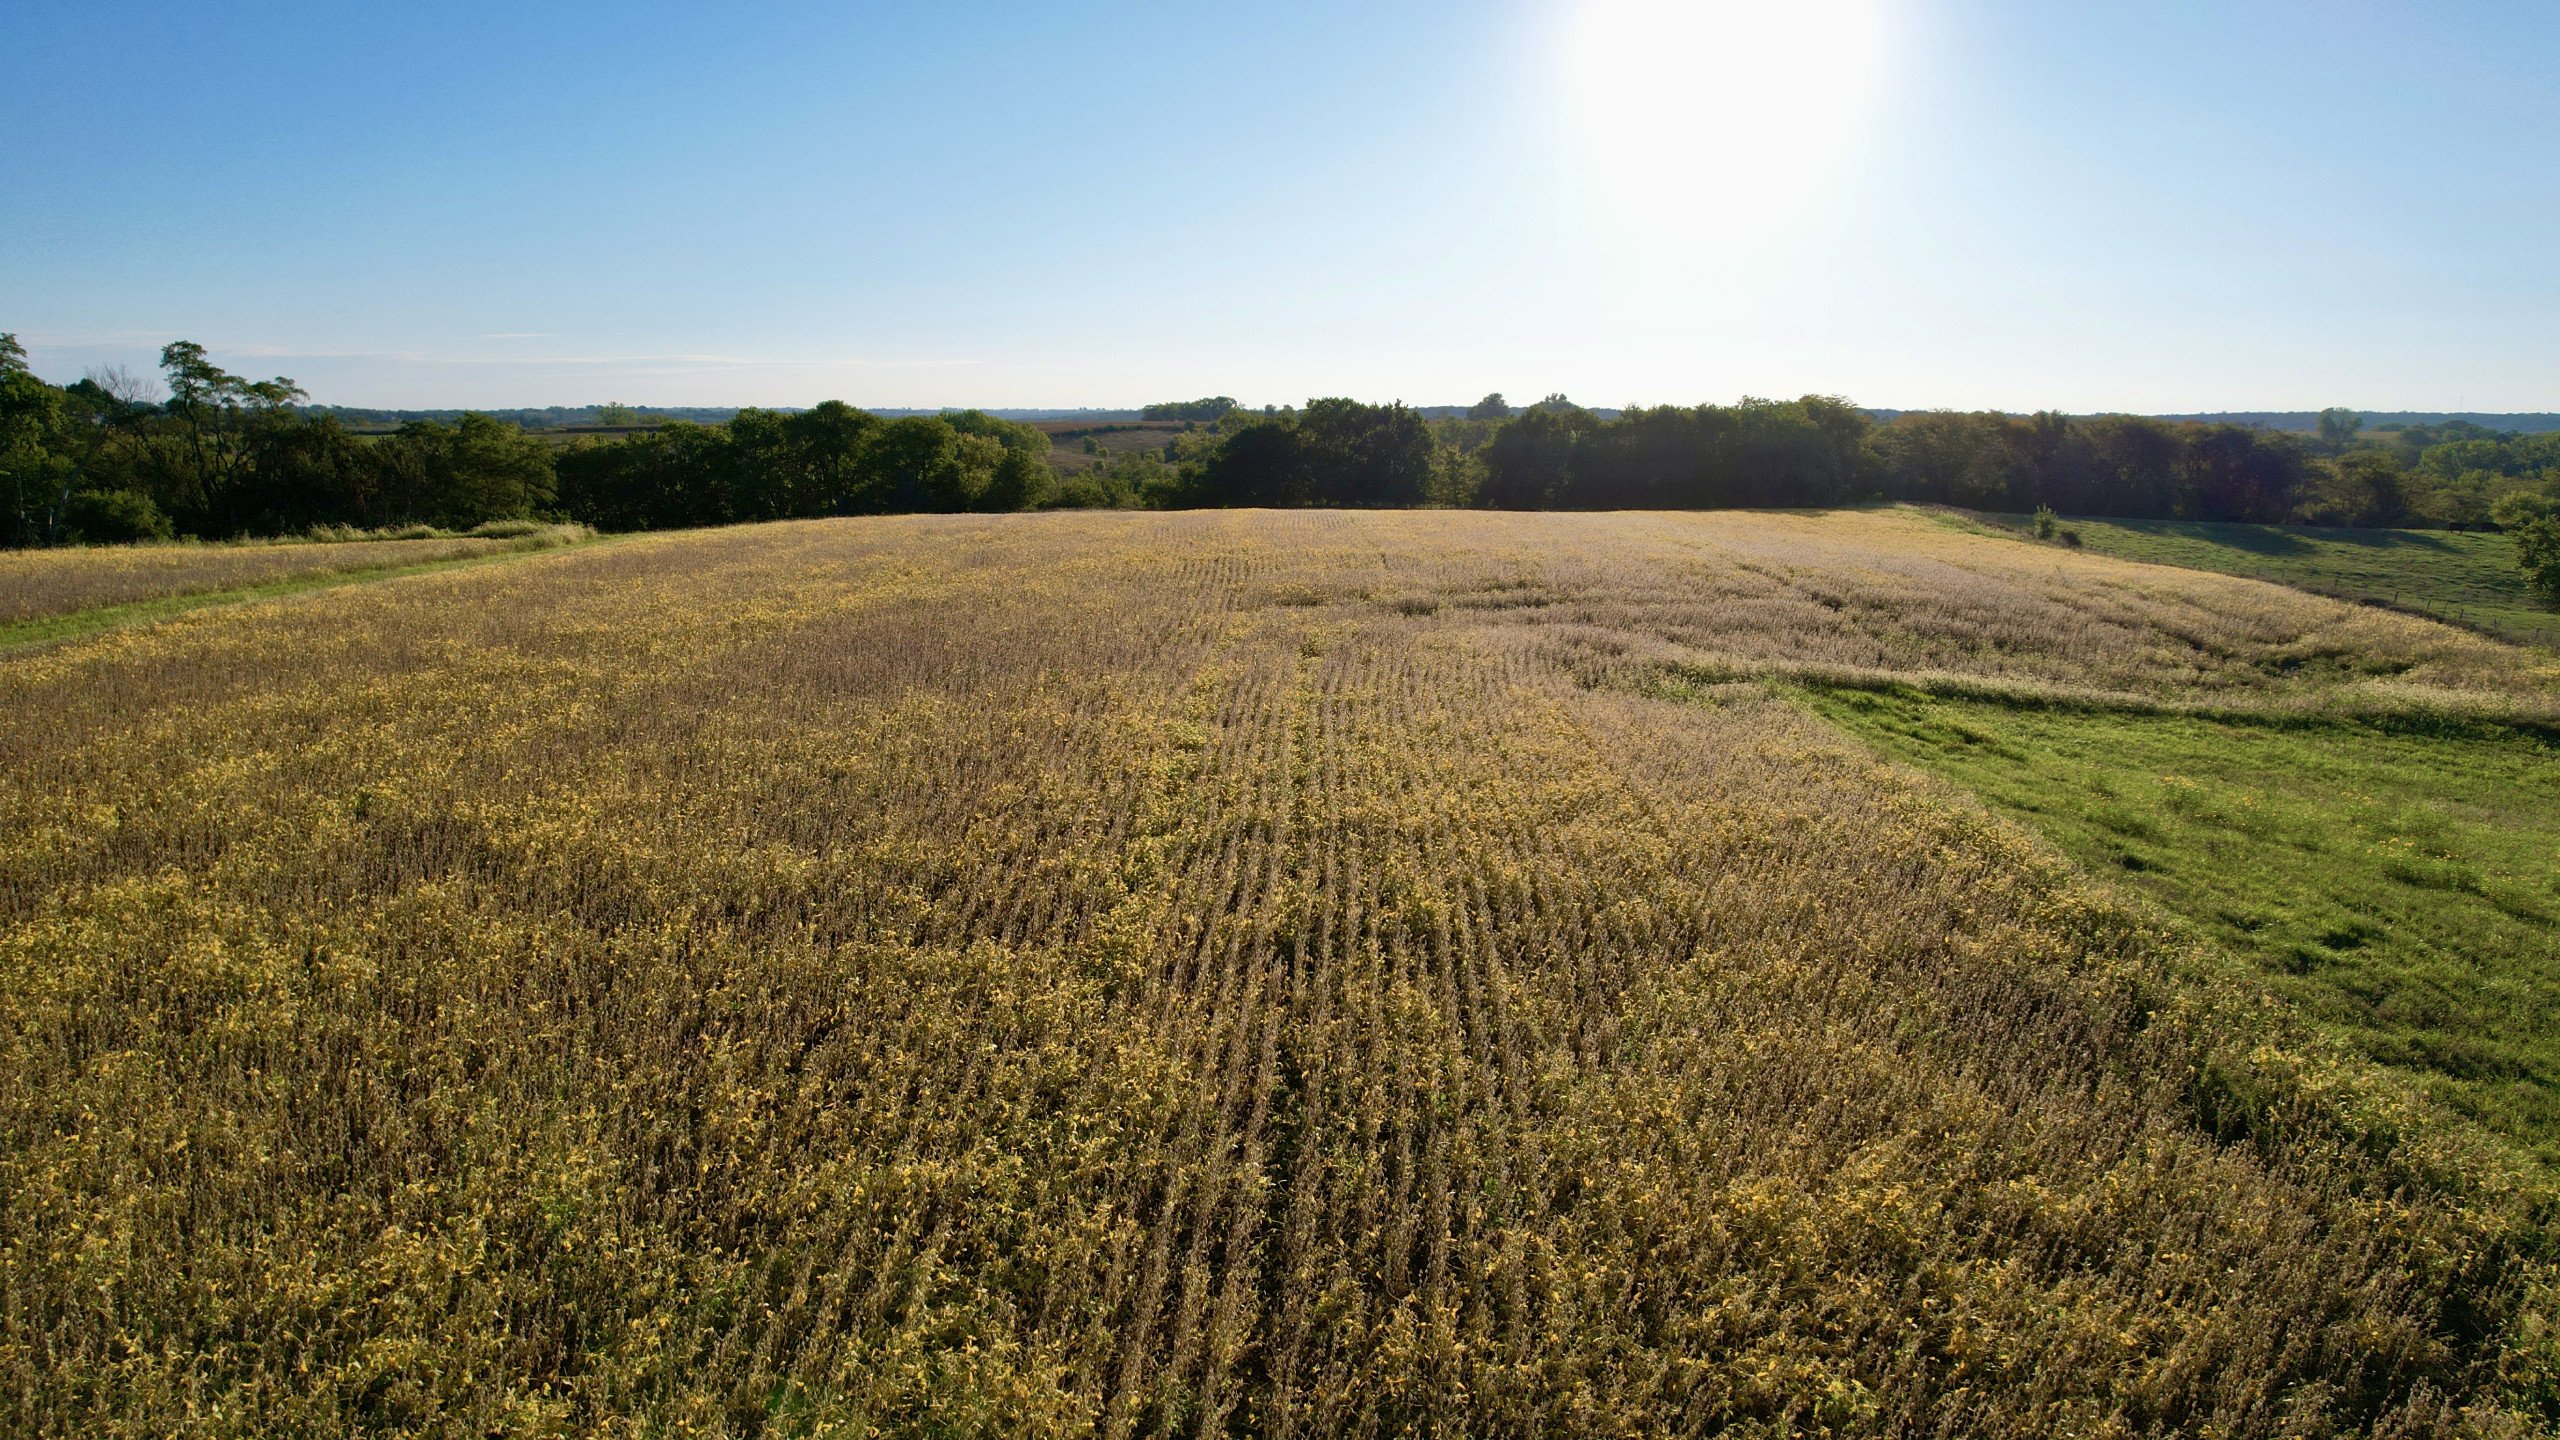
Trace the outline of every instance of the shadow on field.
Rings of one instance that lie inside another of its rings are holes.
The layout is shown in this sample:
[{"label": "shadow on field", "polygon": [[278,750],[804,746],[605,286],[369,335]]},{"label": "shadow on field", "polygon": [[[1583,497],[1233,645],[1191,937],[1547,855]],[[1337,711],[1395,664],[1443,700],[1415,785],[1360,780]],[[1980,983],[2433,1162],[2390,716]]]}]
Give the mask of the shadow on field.
[{"label": "shadow on field", "polygon": [[2122,529],[2153,536],[2172,537],[2225,546],[2261,555],[2307,555],[2317,552],[2314,540],[2378,550],[2417,548],[2449,553],[2455,548],[2439,535],[2428,532],[2381,529],[2287,527],[2246,523],[2106,518],[2106,523]]}]

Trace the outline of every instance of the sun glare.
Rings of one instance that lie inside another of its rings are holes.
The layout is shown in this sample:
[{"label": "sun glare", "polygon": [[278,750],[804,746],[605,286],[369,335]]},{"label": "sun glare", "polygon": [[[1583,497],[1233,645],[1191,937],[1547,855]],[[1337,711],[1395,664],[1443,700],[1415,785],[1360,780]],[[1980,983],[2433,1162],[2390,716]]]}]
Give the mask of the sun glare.
[{"label": "sun glare", "polygon": [[1849,160],[1876,86],[1885,30],[1881,0],[1583,0],[1570,48],[1572,101],[1592,204],[1612,225],[1646,249],[1728,260],[1755,252],[1782,236]]}]

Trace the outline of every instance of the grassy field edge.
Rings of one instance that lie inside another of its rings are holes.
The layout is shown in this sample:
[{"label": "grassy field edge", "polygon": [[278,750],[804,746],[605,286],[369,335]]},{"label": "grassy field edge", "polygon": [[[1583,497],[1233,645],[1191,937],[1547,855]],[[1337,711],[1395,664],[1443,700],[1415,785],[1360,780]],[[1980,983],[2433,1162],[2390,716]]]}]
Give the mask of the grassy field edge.
[{"label": "grassy field edge", "polygon": [[312,572],[255,585],[193,591],[0,624],[0,657],[137,625],[151,624],[202,609],[283,598],[298,594],[516,560],[534,555],[562,553],[616,542],[627,537],[605,536],[563,541],[539,536],[486,553],[438,560]]},{"label": "grassy field edge", "polygon": [[[2066,547],[2106,557],[2258,580],[2306,593],[2424,618],[2521,645],[2560,651],[2560,612],[2536,604],[2528,592],[2507,535],[2491,532],[2378,529],[2070,516],[2060,521],[2077,543]],[[2031,516],[1940,507],[1915,507],[1940,523],[1969,534],[2038,544]]]},{"label": "grassy field edge", "polygon": [[[2560,1160],[2560,1116],[2536,1097],[2560,1063],[2560,1037],[2535,1023],[2554,914],[2560,912],[2560,870],[2538,873],[2537,797],[2560,771],[2560,740],[2547,727],[2471,724],[2432,729],[2361,715],[2214,715],[2065,703],[1999,692],[1946,695],[1920,687],[1779,685],[1773,691],[1883,759],[1912,768],[2022,830],[2093,883],[2157,914],[2170,932],[2214,957],[2197,974],[2236,995],[2265,996],[2288,1029],[2320,1040],[2532,1167],[2537,1211],[2556,1199],[2549,1167]],[[2446,756],[2439,772],[2412,769],[2406,752],[2419,745]]]}]

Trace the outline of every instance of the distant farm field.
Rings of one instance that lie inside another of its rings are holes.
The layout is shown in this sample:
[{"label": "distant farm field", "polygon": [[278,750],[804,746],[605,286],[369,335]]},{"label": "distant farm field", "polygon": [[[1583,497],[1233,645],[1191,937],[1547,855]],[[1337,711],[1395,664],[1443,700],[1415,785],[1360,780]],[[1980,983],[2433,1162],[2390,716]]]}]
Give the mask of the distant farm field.
[{"label": "distant farm field", "polygon": [[1096,423],[1044,422],[1034,427],[1051,434],[1051,464],[1063,474],[1074,474],[1121,454],[1161,450],[1184,430],[1179,421]]},{"label": "distant farm field", "polygon": [[[2550,990],[2555,896],[2535,865],[2560,664],[2474,633],[2254,581],[1964,533],[1922,515],[1194,512],[824,520],[652,536],[204,609],[0,658],[0,1429],[12,1434],[2515,1435],[2554,1419],[2545,1029],[2522,1017],[2462,1050],[2440,1036]],[[2236,734],[2343,730],[2387,737],[2274,787]],[[2436,790],[2394,749],[2432,732],[2467,745]],[[2323,835],[2323,789],[2348,795],[2355,827]],[[2050,716],[2126,725],[2121,744]],[[2439,985],[2423,1014],[2386,992]]]}]

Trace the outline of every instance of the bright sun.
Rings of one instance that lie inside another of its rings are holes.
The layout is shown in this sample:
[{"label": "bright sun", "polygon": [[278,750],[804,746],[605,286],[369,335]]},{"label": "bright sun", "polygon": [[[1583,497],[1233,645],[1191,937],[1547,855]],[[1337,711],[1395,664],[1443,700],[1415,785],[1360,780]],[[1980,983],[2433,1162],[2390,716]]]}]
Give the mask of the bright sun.
[{"label": "bright sun", "polygon": [[1781,235],[1848,160],[1876,85],[1883,40],[1882,0],[1583,0],[1571,44],[1573,109],[1594,199],[1635,242],[1705,258],[1737,258],[1759,250]]}]

